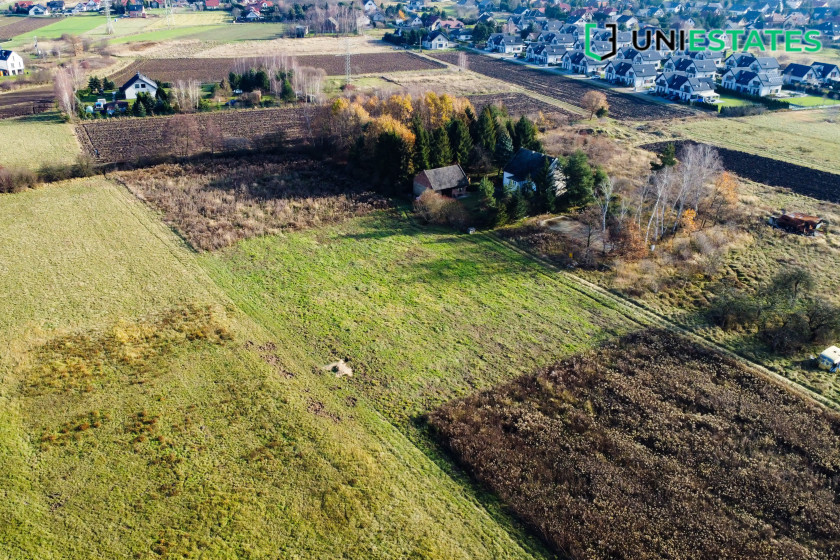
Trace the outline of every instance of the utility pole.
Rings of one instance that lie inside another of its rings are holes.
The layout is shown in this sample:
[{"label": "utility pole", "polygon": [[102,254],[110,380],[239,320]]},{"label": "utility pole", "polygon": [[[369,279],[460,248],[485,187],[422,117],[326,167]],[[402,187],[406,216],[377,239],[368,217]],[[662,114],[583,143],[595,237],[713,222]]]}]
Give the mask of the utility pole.
[{"label": "utility pole", "polygon": [[110,6],[110,0],[103,0],[105,10],[106,20],[106,35],[114,35],[113,22],[111,17]]},{"label": "utility pole", "polygon": [[345,37],[345,84],[348,85],[351,83],[351,58],[350,43],[350,39],[349,35]]},{"label": "utility pole", "polygon": [[171,0],[165,0],[164,8],[165,10],[166,24],[168,28],[172,28],[173,24],[173,9],[172,5]]}]

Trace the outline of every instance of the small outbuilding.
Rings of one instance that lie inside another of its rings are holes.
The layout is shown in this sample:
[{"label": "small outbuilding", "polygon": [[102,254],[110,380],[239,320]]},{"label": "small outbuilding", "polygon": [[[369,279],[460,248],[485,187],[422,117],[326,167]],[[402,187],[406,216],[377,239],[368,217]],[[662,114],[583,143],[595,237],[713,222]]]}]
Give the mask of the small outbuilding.
[{"label": "small outbuilding", "polygon": [[413,183],[413,191],[415,196],[418,197],[428,190],[430,190],[445,196],[454,198],[465,195],[469,180],[460,165],[457,164],[440,168],[425,170],[415,176]]},{"label": "small outbuilding", "polygon": [[828,370],[835,373],[840,367],[840,348],[834,346],[830,346],[819,355],[818,360],[818,366],[822,369]]},{"label": "small outbuilding", "polygon": [[810,215],[799,212],[783,212],[781,216],[770,218],[770,224],[786,231],[803,235],[814,235],[825,222],[817,216]]},{"label": "small outbuilding", "polygon": [[120,91],[124,93],[127,100],[132,100],[136,99],[139,93],[146,93],[153,97],[155,97],[158,88],[156,82],[147,77],[141,73],[137,73],[120,88]]}]

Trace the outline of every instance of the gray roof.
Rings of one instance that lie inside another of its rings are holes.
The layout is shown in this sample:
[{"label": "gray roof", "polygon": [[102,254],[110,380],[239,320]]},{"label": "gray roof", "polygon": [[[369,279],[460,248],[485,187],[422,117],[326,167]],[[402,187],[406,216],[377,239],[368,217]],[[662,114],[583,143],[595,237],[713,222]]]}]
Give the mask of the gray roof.
[{"label": "gray roof", "polygon": [[14,54],[14,51],[8,50],[4,50],[0,49],[0,61],[4,61],[9,59],[12,54]]},{"label": "gray roof", "polygon": [[514,180],[519,182],[524,181],[529,177],[534,177],[541,171],[546,160],[550,164],[557,159],[525,148],[520,148],[509,162],[504,168],[504,172],[512,175]]},{"label": "gray roof", "polygon": [[415,177],[414,181],[423,185],[437,192],[443,190],[467,186],[468,180],[466,175],[459,164],[444,167],[426,170],[422,172]]}]

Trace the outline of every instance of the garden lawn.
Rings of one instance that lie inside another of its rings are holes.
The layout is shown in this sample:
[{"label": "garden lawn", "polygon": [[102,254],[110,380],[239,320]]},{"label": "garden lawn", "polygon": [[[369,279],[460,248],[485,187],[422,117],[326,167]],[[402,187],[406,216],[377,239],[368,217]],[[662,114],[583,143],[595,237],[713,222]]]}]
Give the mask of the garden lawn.
[{"label": "garden lawn", "polygon": [[166,557],[247,558],[525,558],[534,557],[472,498],[465,485],[450,478],[355,393],[351,381],[319,370],[321,354],[306,346],[286,346],[296,335],[274,336],[240,313],[195,263],[195,255],[140,202],[112,183],[96,177],[0,197],[0,489],[0,557],[15,559],[149,558]]}]

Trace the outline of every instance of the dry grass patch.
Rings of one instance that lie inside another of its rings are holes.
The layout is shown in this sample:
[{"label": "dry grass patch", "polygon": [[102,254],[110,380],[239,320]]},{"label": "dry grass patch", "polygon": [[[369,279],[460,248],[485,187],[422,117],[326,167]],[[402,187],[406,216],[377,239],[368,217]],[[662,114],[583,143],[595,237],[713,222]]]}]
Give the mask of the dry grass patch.
[{"label": "dry grass patch", "polygon": [[178,230],[196,249],[213,250],[228,246],[242,239],[339,222],[387,206],[385,199],[368,190],[366,185],[348,178],[330,164],[298,156],[290,155],[271,157],[267,156],[248,160],[225,158],[196,163],[159,165],[151,168],[119,173],[118,178],[136,195],[162,212],[167,223]]}]

